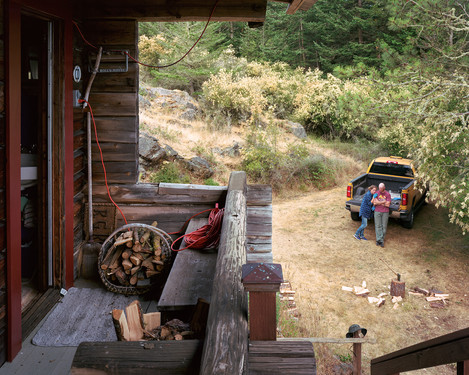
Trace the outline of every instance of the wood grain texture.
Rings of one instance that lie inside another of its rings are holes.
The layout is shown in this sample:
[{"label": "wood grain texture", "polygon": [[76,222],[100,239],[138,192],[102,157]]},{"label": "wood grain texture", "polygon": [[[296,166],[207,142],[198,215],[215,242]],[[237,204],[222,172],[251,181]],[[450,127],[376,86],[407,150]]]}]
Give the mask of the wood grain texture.
[{"label": "wood grain texture", "polygon": [[[202,298],[208,302],[210,302],[217,258],[217,254],[215,251],[186,249],[180,252],[178,252],[169,276],[166,282],[159,301],[158,306],[160,311],[175,310],[179,310],[195,307],[199,298]],[[208,218],[193,218],[187,228],[186,233],[190,233],[208,223]],[[181,248],[185,247],[185,242],[182,242]]]},{"label": "wood grain texture", "polygon": [[302,341],[250,341],[248,362],[249,364],[249,375],[267,374],[271,375],[290,374],[300,375],[305,374],[313,375],[316,374],[316,363],[314,350],[311,343]]},{"label": "wood grain texture", "polygon": [[[88,14],[87,17],[100,18],[114,18],[118,19],[127,18],[135,18],[141,21],[177,22],[184,21],[206,21],[211,13],[215,2],[208,0],[199,0],[195,1],[187,0],[183,0],[175,2],[168,2],[164,0],[135,0],[130,8],[125,0],[102,0],[99,7],[93,6],[94,11]],[[220,1],[215,9],[211,21],[225,21],[262,22],[265,18],[266,6],[267,2],[264,0],[239,0],[235,1]],[[91,7],[95,4],[90,0],[85,0],[84,7]]]},{"label": "wood grain texture", "polygon": [[112,374],[149,375],[159,374],[164,375],[197,374],[199,365],[201,346],[200,340],[183,340],[181,341],[153,341],[144,343],[140,342],[129,342],[119,341],[106,343],[102,342],[83,342],[78,347],[71,368],[71,375],[84,374]]},{"label": "wood grain texture", "polygon": [[202,359],[200,374],[204,375],[227,374],[242,374],[247,356],[247,345],[248,339],[246,293],[241,281],[242,271],[242,265],[246,262],[245,243],[246,219],[246,199],[245,195],[246,183],[246,176],[244,172],[232,172],[230,178],[220,241],[216,270],[212,292],[211,305],[208,318],[205,342]]},{"label": "wood grain texture", "polygon": [[468,328],[432,339],[397,351],[371,360],[371,375],[377,375],[392,374],[407,371],[417,370],[423,368],[465,361],[469,359],[469,328]]}]

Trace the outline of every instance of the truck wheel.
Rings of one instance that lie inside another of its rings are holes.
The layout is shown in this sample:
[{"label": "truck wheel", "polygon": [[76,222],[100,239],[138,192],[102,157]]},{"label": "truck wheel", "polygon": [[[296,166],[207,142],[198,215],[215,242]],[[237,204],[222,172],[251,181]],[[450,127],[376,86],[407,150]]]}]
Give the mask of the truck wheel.
[{"label": "truck wheel", "polygon": [[414,211],[412,210],[409,215],[409,216],[408,220],[401,220],[401,226],[407,229],[411,229],[413,227],[414,221]]},{"label": "truck wheel", "polygon": [[351,212],[351,219],[355,221],[359,221],[360,220],[359,213],[357,212]]}]

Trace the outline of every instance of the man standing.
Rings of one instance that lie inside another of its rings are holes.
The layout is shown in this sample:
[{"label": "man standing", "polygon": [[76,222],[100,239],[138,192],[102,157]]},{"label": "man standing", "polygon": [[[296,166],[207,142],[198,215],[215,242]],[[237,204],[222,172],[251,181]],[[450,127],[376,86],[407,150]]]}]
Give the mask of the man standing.
[{"label": "man standing", "polygon": [[384,182],[379,184],[379,189],[375,195],[378,195],[373,199],[373,203],[375,207],[374,217],[375,223],[376,241],[376,245],[379,246],[384,247],[384,238],[386,233],[388,220],[389,216],[389,208],[391,201],[391,197],[389,193],[385,190],[385,186]]}]

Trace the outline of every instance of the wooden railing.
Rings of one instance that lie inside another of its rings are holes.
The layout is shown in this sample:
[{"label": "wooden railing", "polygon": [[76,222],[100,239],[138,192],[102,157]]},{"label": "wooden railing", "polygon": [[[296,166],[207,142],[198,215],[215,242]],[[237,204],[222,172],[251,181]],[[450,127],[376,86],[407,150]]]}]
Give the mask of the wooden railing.
[{"label": "wooden railing", "polygon": [[457,375],[469,375],[469,328],[468,328],[445,335],[408,347],[386,355],[376,358],[371,361],[371,375],[395,375],[406,371],[410,371],[453,363],[457,363]]},{"label": "wooden railing", "polygon": [[218,252],[216,269],[213,284],[200,372],[201,375],[231,374],[236,375],[241,374],[245,371],[248,348],[247,297],[241,280],[242,272],[242,266],[246,261],[246,251],[245,247],[246,235],[246,174],[242,172],[231,172],[227,195]]}]

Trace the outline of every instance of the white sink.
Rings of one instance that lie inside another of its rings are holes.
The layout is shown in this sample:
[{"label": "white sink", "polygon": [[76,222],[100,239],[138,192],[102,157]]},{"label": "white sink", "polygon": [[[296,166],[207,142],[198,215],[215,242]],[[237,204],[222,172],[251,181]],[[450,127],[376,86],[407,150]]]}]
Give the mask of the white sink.
[{"label": "white sink", "polygon": [[21,181],[22,185],[29,185],[33,183],[37,180],[37,154],[21,154]]}]

